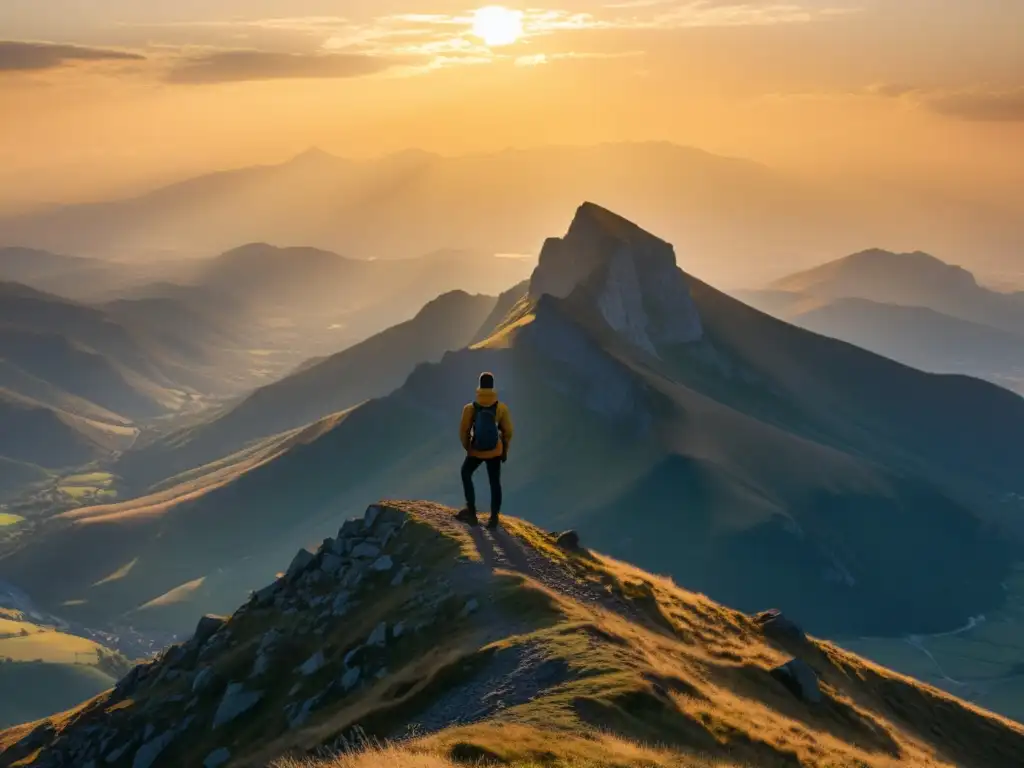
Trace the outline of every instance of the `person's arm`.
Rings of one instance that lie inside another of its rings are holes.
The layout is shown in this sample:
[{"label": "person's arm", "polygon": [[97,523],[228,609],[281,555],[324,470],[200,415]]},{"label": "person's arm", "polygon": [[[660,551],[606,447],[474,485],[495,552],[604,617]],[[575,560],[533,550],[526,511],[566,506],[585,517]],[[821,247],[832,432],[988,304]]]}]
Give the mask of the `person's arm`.
[{"label": "person's arm", "polygon": [[471,444],[470,435],[472,424],[472,405],[467,405],[463,410],[460,423],[460,439],[464,449],[468,452]]},{"label": "person's arm", "polygon": [[499,426],[502,435],[503,451],[503,458],[507,458],[509,448],[513,435],[513,425],[509,408],[505,406],[500,417]]}]

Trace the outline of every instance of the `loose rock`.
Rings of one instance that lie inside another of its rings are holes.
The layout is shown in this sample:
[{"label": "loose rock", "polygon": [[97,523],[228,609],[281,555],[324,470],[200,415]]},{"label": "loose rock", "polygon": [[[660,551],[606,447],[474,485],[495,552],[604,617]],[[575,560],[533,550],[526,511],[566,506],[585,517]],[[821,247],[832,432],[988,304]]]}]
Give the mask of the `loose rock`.
[{"label": "loose rock", "polygon": [[212,752],[204,759],[203,768],[220,768],[230,760],[231,754],[227,748],[222,747]]},{"label": "loose rock", "polygon": [[388,555],[383,555],[376,560],[370,567],[373,572],[386,572],[392,570],[394,564],[392,558]]},{"label": "loose rock", "polygon": [[812,704],[819,704],[822,698],[817,674],[807,663],[800,659],[795,658],[771,671],[772,676],[784,684],[792,693],[805,702]]},{"label": "loose rock", "polygon": [[263,693],[258,691],[246,691],[241,683],[232,683],[227,688],[215,714],[213,724],[214,729],[234,720],[257,705],[263,699]]}]

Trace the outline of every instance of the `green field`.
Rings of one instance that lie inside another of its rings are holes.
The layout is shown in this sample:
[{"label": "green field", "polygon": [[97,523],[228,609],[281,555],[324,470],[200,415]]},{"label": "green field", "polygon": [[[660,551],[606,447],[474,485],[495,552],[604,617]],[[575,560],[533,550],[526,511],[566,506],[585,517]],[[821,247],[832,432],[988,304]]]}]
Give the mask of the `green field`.
[{"label": "green field", "polygon": [[24,518],[16,515],[0,512],[0,527],[11,526],[23,522]]},{"label": "green field", "polygon": [[1005,584],[1007,599],[1003,607],[969,630],[949,635],[899,639],[864,638],[840,641],[843,646],[856,653],[1016,720],[1024,722],[1024,564],[1020,564]]},{"label": "green field", "polygon": [[58,493],[67,499],[79,504],[101,504],[113,502],[117,499],[117,493],[113,488],[115,477],[109,473],[105,472],[91,472],[66,477],[61,480],[57,488]]}]

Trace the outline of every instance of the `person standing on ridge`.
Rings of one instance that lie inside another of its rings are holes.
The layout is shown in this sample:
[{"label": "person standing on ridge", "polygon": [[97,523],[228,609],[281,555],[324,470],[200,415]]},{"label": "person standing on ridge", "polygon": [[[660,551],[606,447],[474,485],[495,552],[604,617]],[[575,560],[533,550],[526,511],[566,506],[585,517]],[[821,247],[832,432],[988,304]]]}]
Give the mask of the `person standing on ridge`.
[{"label": "person standing on ridge", "polygon": [[468,404],[463,408],[460,425],[460,437],[467,454],[461,470],[461,475],[467,507],[459,513],[458,519],[473,525],[478,524],[473,474],[482,464],[486,464],[491,496],[491,514],[487,526],[492,529],[498,526],[502,499],[501,476],[501,465],[507,460],[509,447],[513,434],[513,425],[508,407],[498,400],[493,374],[485,372],[480,375],[475,401]]}]

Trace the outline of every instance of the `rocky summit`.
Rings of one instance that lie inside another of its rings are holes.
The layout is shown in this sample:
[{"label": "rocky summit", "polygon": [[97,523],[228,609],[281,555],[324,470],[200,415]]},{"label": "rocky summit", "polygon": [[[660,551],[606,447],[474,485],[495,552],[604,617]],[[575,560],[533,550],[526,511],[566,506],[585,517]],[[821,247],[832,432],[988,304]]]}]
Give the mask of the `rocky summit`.
[{"label": "rocky summit", "polygon": [[364,765],[396,765],[398,750],[429,755],[438,763],[562,765],[733,766],[1021,768],[1024,728],[808,636],[778,610],[747,617],[662,579],[585,549],[580,535],[553,535],[513,518],[496,532],[460,525],[449,508],[426,502],[381,502],[313,550],[300,550],[277,581],[258,590],[230,617],[202,617],[192,638],[133,668],[113,689],[67,713],[0,733],[0,766],[149,768],[291,765],[285,761],[377,741],[396,745]]},{"label": "rocky summit", "polygon": [[530,296],[536,300],[545,294],[564,299],[579,291],[586,291],[608,326],[633,345],[656,355],[658,346],[696,341],[702,337],[701,319],[690,293],[686,275],[678,268],[673,247],[629,221],[592,203],[584,203],[578,210],[566,235],[561,238],[549,238],[544,245],[530,285]]}]

